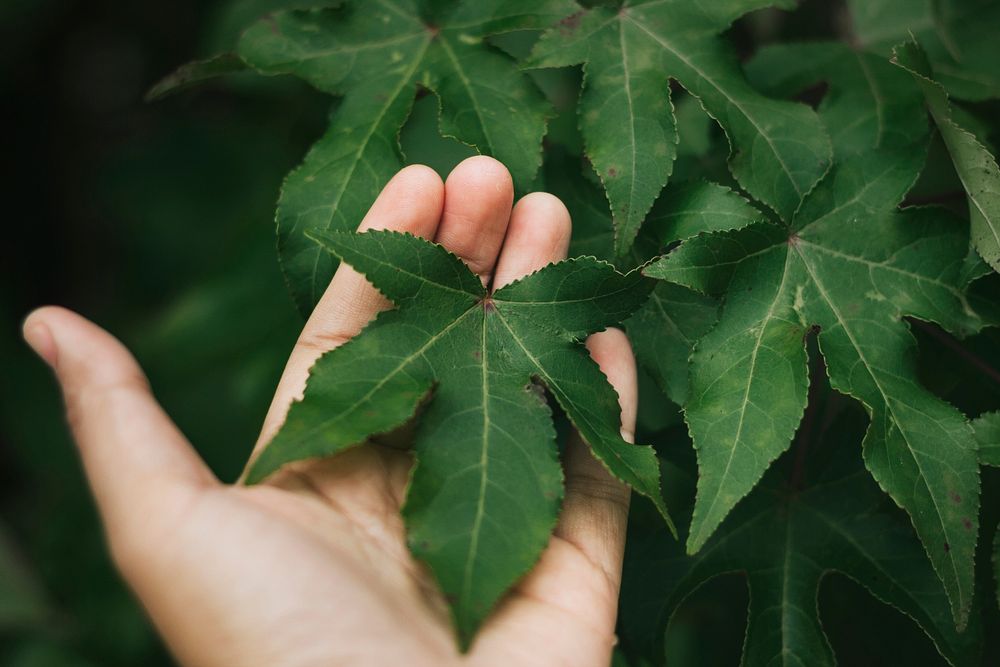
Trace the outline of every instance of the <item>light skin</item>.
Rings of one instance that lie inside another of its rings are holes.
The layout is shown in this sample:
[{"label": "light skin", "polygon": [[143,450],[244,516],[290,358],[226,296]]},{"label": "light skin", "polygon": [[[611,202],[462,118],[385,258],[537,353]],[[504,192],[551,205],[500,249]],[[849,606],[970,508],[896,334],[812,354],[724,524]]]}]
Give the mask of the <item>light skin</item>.
[{"label": "light skin", "polygon": [[[606,667],[612,651],[629,491],[606,472],[578,438],[571,438],[565,453],[566,492],[558,526],[539,562],[499,604],[464,657],[458,653],[446,605],[427,570],[408,554],[400,511],[412,458],[408,452],[369,443],[327,460],[298,464],[257,486],[227,485],[217,480],[155,400],[139,366],[120,341],[82,317],[56,306],[34,311],[24,323],[25,339],[54,370],[64,393],[68,418],[102,517],[114,560],[179,662],[196,667],[377,665],[444,666],[453,664]],[[456,166],[444,184],[432,169],[414,165],[399,172],[381,193],[359,228],[405,231],[437,241],[462,259],[494,289],[566,256],[571,228],[570,216],[558,198],[542,193],[527,194],[512,207],[513,191],[508,170],[490,157],[473,157]],[[323,353],[352,338],[379,311],[390,306],[357,272],[342,264],[301,333],[279,383],[254,451],[259,451],[281,425],[290,403],[302,396],[310,365]],[[636,411],[636,370],[627,338],[615,329],[590,336],[586,347],[619,393],[624,437],[631,441]]]}]

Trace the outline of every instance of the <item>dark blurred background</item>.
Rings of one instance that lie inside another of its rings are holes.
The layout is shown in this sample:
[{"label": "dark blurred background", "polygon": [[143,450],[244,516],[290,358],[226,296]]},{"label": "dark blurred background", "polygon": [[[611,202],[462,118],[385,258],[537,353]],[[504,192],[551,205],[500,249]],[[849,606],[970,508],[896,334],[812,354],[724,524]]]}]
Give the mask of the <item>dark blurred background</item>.
[{"label": "dark blurred background", "polygon": [[[0,89],[5,122],[3,184],[6,237],[0,248],[0,667],[168,665],[172,663],[138,607],[113,570],[49,372],[20,340],[20,323],[30,309],[49,302],[70,306],[115,333],[135,352],[162,404],[222,479],[233,480],[249,452],[284,360],[301,324],[284,287],[274,251],[273,211],[281,181],[323,130],[332,102],[293,80],[238,76],[151,104],[142,102],[146,89],[181,63],[231,48],[242,28],[270,9],[292,4],[292,0],[175,0],[167,3],[115,0],[0,0]],[[820,605],[835,648],[846,664],[892,664],[893,656],[873,627],[888,627],[929,664],[935,664],[933,649],[913,624],[840,576],[822,587]],[[681,607],[667,643],[676,664],[736,664],[746,616],[746,587],[736,575],[706,585]],[[1000,338],[993,330],[959,345],[936,329],[918,325],[924,381],[972,415],[998,407],[1000,376],[981,373],[970,383],[970,367],[1000,364]],[[811,0],[793,15],[761,15],[738,24],[731,35],[743,54],[756,42],[790,38],[839,37],[843,3]],[[444,171],[469,150],[436,137],[433,97],[418,101],[402,139],[409,154]],[[537,76],[550,97],[564,97],[566,111],[551,123],[549,139],[579,153],[573,109],[579,78],[575,69]],[[716,156],[679,169],[725,178],[725,138],[696,110],[689,120],[703,129],[705,147],[687,146],[691,154]],[[683,440],[676,417],[651,390],[643,412],[647,442]],[[997,518],[984,515],[986,545]],[[993,586],[985,566],[980,581],[985,595]],[[948,171],[943,189],[957,187],[944,159]],[[989,627],[998,627],[992,605]],[[1000,119],[991,106],[985,117]]]},{"label": "dark blurred background", "polygon": [[6,239],[0,243],[0,581],[0,666],[171,664],[141,613],[111,568],[94,511],[61,413],[57,392],[48,372],[19,339],[20,322],[31,308],[50,302],[69,306],[113,331],[137,354],[164,406],[223,479],[234,479],[252,444],[286,354],[301,323],[287,295],[274,253],[273,210],[281,180],[323,128],[330,101],[291,80],[239,78],[150,105],[141,101],[147,88],[181,62],[231,47],[242,26],[280,2],[175,0],[166,3],[119,0],[1,0],[0,11],[0,86],[5,123],[3,192]]}]

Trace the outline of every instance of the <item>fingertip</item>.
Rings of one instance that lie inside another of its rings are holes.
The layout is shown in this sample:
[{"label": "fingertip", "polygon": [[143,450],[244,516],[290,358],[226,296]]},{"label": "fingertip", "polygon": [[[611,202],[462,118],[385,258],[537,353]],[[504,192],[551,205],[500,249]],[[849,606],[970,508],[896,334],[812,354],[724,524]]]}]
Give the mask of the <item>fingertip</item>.
[{"label": "fingertip", "polygon": [[535,192],[524,196],[514,206],[500,258],[495,273],[495,288],[501,287],[541,268],[550,263],[564,259],[568,251],[572,229],[570,213],[558,197],[544,192]]},{"label": "fingertip", "polygon": [[438,209],[443,202],[444,192],[444,183],[438,173],[432,168],[423,164],[414,164],[403,167],[391,180],[393,186],[416,196],[430,199],[432,203],[438,203]]},{"label": "fingertip", "polygon": [[604,358],[616,358],[620,356],[627,356],[630,363],[634,364],[630,342],[624,331],[616,327],[610,327],[602,331],[594,334],[589,337],[586,344],[592,355]]},{"label": "fingertip", "polygon": [[47,321],[49,312],[57,308],[49,306],[39,308],[31,312],[25,319],[22,325],[22,335],[25,341],[37,355],[51,367],[55,368],[58,358],[58,349]]},{"label": "fingertip", "polygon": [[35,310],[25,319],[23,330],[26,341],[56,372],[60,382],[66,388],[72,388],[82,383],[99,385],[119,382],[123,378],[135,378],[145,384],[145,377],[131,353],[114,336],[81,315],[61,306],[46,306]]},{"label": "fingertip", "polygon": [[453,168],[447,177],[446,186],[456,184],[460,181],[462,186],[485,187],[500,195],[509,195],[512,202],[513,196],[513,181],[508,169],[499,161],[489,156],[477,155],[465,159]]},{"label": "fingertip", "polygon": [[516,204],[512,213],[511,232],[515,230],[525,237],[525,244],[532,243],[548,252],[551,256],[550,261],[557,261],[563,259],[568,251],[572,229],[571,216],[565,205],[558,197],[546,192],[533,192],[521,198]]},{"label": "fingertip", "polygon": [[436,241],[463,259],[471,269],[487,283],[491,277],[506,233],[513,200],[513,184],[509,171],[498,161],[488,156],[474,156],[464,160],[455,167],[446,179],[444,207]]},{"label": "fingertip", "polygon": [[[58,370],[59,362],[68,354],[74,354],[82,345],[91,353],[96,339],[111,336],[85,318],[71,310],[61,306],[47,305],[32,311],[25,319],[22,329],[26,341],[49,365]],[[86,359],[90,357],[90,353],[82,355]]]},{"label": "fingertip", "polygon": [[444,202],[444,184],[435,170],[422,164],[414,164],[403,168],[387,183],[359,226],[359,231],[374,229],[388,229],[405,232],[424,237],[433,237],[442,213]]},{"label": "fingertip", "polygon": [[409,180],[418,179],[422,179],[427,185],[434,186],[443,187],[443,183],[436,170],[429,166],[421,163],[415,163],[403,167],[397,173],[394,178],[404,178]]},{"label": "fingertip", "polygon": [[556,220],[565,225],[570,225],[570,215],[568,210],[560,198],[550,193],[542,191],[535,191],[525,195],[518,200],[516,208],[530,207],[540,213],[546,214],[546,217]]},{"label": "fingertip", "polygon": [[636,364],[629,339],[621,329],[610,328],[604,331],[591,335],[586,341],[586,345],[593,359],[598,365],[618,394],[622,413],[622,433],[631,436],[634,432],[638,397]]}]

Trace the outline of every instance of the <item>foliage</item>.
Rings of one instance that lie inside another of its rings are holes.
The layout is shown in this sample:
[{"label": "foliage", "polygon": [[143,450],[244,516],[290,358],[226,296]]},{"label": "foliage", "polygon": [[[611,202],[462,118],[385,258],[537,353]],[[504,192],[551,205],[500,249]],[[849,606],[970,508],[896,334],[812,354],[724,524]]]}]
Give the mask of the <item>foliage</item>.
[{"label": "foliage", "polygon": [[[954,664],[969,664],[976,659],[980,637],[978,626],[957,632],[945,595],[918,541],[860,464],[850,428],[834,426],[820,434],[816,428],[796,443],[796,450],[774,467],[695,557],[686,557],[681,546],[659,531],[651,530],[649,519],[640,513],[633,522],[629,541],[632,557],[627,563],[623,595],[633,603],[623,609],[624,640],[635,654],[653,656],[661,648],[656,645],[680,602],[707,581],[733,571],[744,572],[750,596],[746,633],[742,649],[743,664],[834,665],[836,660],[820,619],[818,597],[821,581],[834,574],[845,575],[864,586],[872,596],[906,614],[926,632],[942,656]],[[812,397],[826,409],[830,408],[828,389]],[[842,423],[851,424],[854,420],[841,414]]]},{"label": "foliage", "polygon": [[652,500],[666,519],[659,488],[659,472],[653,449],[626,443],[620,434],[618,397],[579,342],[592,332],[617,323],[637,307],[652,286],[636,271],[624,276],[605,263],[587,257],[554,264],[491,293],[465,264],[440,246],[412,236],[390,232],[340,233],[316,237],[321,245],[360,272],[399,308],[384,313],[352,341],[323,356],[311,370],[304,398],[292,406],[283,427],[249,468],[248,482],[257,482],[289,461],[331,455],[404,425],[427,395],[432,394],[412,443],[418,462],[411,474],[404,511],[411,550],[431,567],[450,601],[463,643],[467,643],[503,592],[528,570],[548,543],[562,496],[562,480],[549,409],[531,382],[534,377],[554,396],[597,458],[615,475]]},{"label": "foliage", "polygon": [[439,96],[442,133],[479,148],[507,164],[518,187],[527,188],[540,163],[540,147],[549,106],[539,91],[519,73],[515,61],[482,43],[487,35],[543,26],[571,9],[566,0],[538,0],[498,3],[429,3],[425,9],[409,1],[381,0],[362,10],[352,7],[308,13],[280,13],[251,27],[240,40],[238,54],[248,64],[268,74],[295,74],[322,91],[343,96],[325,135],[285,182],[278,208],[279,253],[290,286],[302,312],[309,313],[332,276],[336,262],[307,236],[309,231],[352,231],[380,189],[403,164],[396,138],[410,110],[418,84]]},{"label": "foliage", "polygon": [[[619,2],[406,0],[346,1],[262,0],[229,5],[210,41],[222,52],[187,66],[155,88],[157,97],[227,74],[232,88],[275,99],[278,119],[307,99],[299,89],[248,81],[248,73],[289,75],[334,98],[327,128],[284,182],[277,206],[278,256],[298,311],[308,313],[341,259],[360,270],[397,305],[345,346],[321,359],[282,430],[250,470],[253,481],[300,458],[332,454],[416,417],[416,466],[404,513],[414,553],[429,565],[450,599],[459,633],[468,642],[497,599],[538,558],[557,515],[562,484],[551,417],[529,383],[538,379],[608,468],[654,502],[638,501],[630,527],[620,618],[621,664],[797,663],[944,662],[955,665],[996,663],[998,531],[1000,365],[1000,200],[994,144],[998,139],[998,4],[990,0],[850,0],[837,4],[780,0],[631,0]],[[574,217],[573,258],[493,293],[438,246],[396,234],[350,234],[384,183],[403,163],[423,161],[442,171],[472,151],[496,156],[509,166],[519,192],[545,188],[563,198]],[[626,328],[643,372],[639,441],[655,445],[663,471],[663,492],[686,545],[671,536],[651,449],[626,446],[617,435],[615,396],[579,345],[588,333],[619,323]],[[159,323],[148,349],[176,351],[178,338],[214,326],[211,312],[225,301],[236,314],[258,289],[272,297],[273,284],[246,286],[263,254],[252,254],[218,291],[199,289]],[[682,633],[707,625],[743,643],[740,657],[714,636],[686,663]],[[277,351],[252,375],[227,356],[225,377],[239,376],[253,399],[276,370]],[[19,587],[32,623],[51,613],[49,598]],[[720,583],[728,572],[744,575],[751,601],[744,616],[739,588]],[[847,577],[868,594],[824,583]]]}]

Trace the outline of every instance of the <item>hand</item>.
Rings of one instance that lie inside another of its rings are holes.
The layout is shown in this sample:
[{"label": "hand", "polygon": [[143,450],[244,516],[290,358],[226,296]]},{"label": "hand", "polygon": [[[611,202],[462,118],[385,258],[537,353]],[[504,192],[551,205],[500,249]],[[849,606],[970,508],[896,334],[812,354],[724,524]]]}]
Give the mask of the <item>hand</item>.
[{"label": "hand", "polygon": [[[428,572],[409,555],[399,511],[412,458],[407,452],[370,443],[326,460],[292,467],[259,486],[224,485],[215,478],[153,398],[140,368],[122,345],[99,327],[64,309],[49,307],[34,312],[23,325],[27,341],[54,369],[64,393],[68,416],[101,512],[114,559],[174,654],[184,665],[215,666],[447,665],[464,661],[478,665],[607,666],[612,650],[629,491],[602,468],[578,439],[570,443],[565,456],[566,494],[558,527],[539,563],[502,601],[465,656],[458,655],[445,604]],[[500,162],[476,156],[457,166],[445,183],[428,167],[403,168],[387,185],[363,221],[360,229],[387,228],[432,238],[460,256],[485,281],[499,287],[566,255],[570,233],[570,217],[558,198],[540,192],[526,196],[513,207],[511,178]],[[342,264],[304,328],[285,369],[256,447],[261,448],[278,429],[291,402],[301,397],[311,364],[323,353],[353,337],[387,303],[359,274]],[[620,394],[624,436],[631,441],[636,409],[635,366],[628,342],[620,331],[612,330],[589,337],[590,352]]]}]

